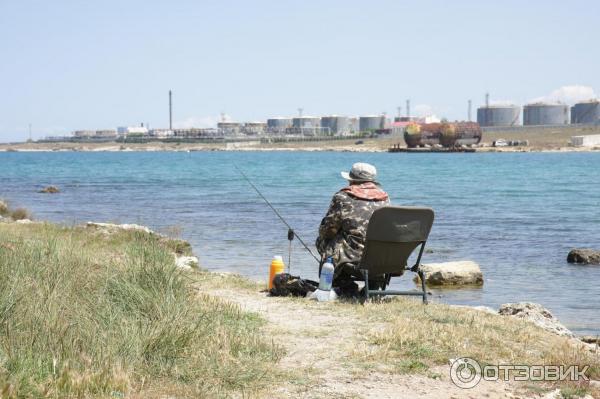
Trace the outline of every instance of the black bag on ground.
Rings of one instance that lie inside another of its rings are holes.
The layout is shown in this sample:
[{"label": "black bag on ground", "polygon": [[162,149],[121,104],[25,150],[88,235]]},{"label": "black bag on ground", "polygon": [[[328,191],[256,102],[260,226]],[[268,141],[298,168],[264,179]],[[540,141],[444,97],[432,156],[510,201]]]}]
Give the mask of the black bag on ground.
[{"label": "black bag on ground", "polygon": [[302,279],[298,276],[293,276],[287,273],[276,274],[273,280],[273,287],[269,291],[271,296],[293,296],[304,297],[318,288],[318,283],[312,280]]}]

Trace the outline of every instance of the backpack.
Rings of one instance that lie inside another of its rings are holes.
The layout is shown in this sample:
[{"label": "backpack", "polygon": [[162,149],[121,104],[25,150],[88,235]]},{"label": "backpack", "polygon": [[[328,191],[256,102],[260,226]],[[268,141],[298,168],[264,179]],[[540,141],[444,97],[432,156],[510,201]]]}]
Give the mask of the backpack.
[{"label": "backpack", "polygon": [[291,296],[304,297],[318,288],[318,283],[314,281],[300,278],[299,276],[293,276],[287,273],[276,274],[273,280],[273,288],[269,289],[270,296]]}]

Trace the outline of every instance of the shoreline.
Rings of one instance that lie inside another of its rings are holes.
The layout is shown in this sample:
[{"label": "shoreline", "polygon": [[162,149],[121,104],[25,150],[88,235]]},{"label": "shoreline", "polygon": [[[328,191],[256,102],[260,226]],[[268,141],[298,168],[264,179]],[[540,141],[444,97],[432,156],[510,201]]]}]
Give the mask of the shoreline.
[{"label": "shoreline", "polygon": [[[179,252],[174,252],[177,266],[189,270],[198,269],[213,276],[228,277],[243,281],[245,286],[263,287],[260,292],[265,293],[266,280],[260,278],[256,278],[231,271],[213,271],[203,268],[198,259],[198,255],[189,241],[161,232],[156,231],[145,225],[132,224],[128,223],[118,224],[107,222],[88,221],[84,223],[64,223],[45,220],[27,219],[29,218],[13,220],[9,217],[0,217],[0,226],[7,225],[33,226],[45,226],[70,230],[93,230],[102,232],[105,236],[118,233],[137,233],[146,234],[168,243]],[[499,315],[499,311],[485,304],[470,305],[433,301],[429,304],[443,305],[457,310],[464,309]],[[585,343],[600,342],[600,332],[592,334],[588,333],[583,334],[571,332],[567,327],[566,331],[571,334],[571,337]],[[465,286],[455,285],[428,286],[429,289],[433,288],[451,290],[459,290],[470,285]],[[178,258],[193,258],[190,263],[177,263]],[[559,320],[552,316],[552,320],[560,324]],[[342,303],[347,302],[342,299]],[[182,248],[183,252],[179,253]]]},{"label": "shoreline", "polygon": [[[242,152],[247,151],[266,152],[285,151],[294,152],[298,151],[313,152],[388,152],[389,148],[407,147],[402,134],[380,136],[375,138],[337,138],[333,140],[317,140],[274,142],[268,143],[250,139],[234,142],[208,142],[180,141],[166,142],[158,140],[140,143],[111,141],[103,142],[38,142],[0,143],[0,152],[66,152],[70,151],[83,152],[154,152],[237,151]],[[571,136],[600,135],[600,126],[562,127],[532,127],[496,129],[485,131],[478,147],[474,147],[475,153],[496,152],[593,152],[600,151],[600,146],[588,147],[575,147],[571,145]],[[493,142],[501,139],[507,141],[527,142],[528,146],[502,147],[491,147]]]},{"label": "shoreline", "polygon": [[[414,154],[415,153],[454,153],[450,151],[446,151],[423,149],[419,149],[411,151],[389,151],[387,147],[376,139],[371,139],[363,145],[339,145],[335,143],[323,143],[319,145],[309,145],[309,143],[300,143],[303,145],[250,145],[231,143],[232,145],[197,144],[189,143],[178,145],[163,143],[156,143],[117,145],[113,143],[103,144],[58,143],[54,144],[42,143],[0,144],[0,153],[5,152],[45,153],[52,152],[109,152],[113,153],[126,152],[254,152],[346,152],[369,153],[384,153],[393,152]],[[511,147],[495,147],[487,146],[474,148],[470,151],[461,151],[473,153],[561,153],[584,152],[600,152],[600,147],[546,146]]]}]

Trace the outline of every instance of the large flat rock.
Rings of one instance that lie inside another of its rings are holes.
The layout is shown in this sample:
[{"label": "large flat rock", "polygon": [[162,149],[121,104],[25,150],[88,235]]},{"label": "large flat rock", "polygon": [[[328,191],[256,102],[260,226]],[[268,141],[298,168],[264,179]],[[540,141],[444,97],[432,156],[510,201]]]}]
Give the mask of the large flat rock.
[{"label": "large flat rock", "polygon": [[[472,261],[455,261],[451,262],[422,264],[421,269],[425,275],[425,282],[429,285],[436,285],[440,286],[447,285],[453,286],[464,285],[483,285],[483,275],[478,264]],[[418,276],[414,278],[416,282],[420,282]]]},{"label": "large flat rock", "polygon": [[592,249],[581,248],[577,249],[574,249],[570,251],[567,257],[567,261],[570,263],[589,264],[600,264],[600,251]]}]

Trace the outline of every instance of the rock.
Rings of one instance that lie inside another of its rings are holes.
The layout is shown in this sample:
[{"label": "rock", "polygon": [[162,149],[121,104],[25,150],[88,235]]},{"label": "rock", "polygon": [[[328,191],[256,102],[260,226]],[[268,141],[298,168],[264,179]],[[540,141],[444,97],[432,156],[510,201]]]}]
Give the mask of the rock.
[{"label": "rock", "polygon": [[559,399],[563,398],[562,393],[561,395],[560,389],[556,389],[553,391],[551,391],[547,393],[539,399]]},{"label": "rock", "polygon": [[[483,285],[483,276],[478,264],[471,261],[456,261],[453,262],[422,264],[421,269],[425,274],[425,282],[429,285]],[[421,283],[417,275],[414,282]]]},{"label": "rock", "polygon": [[590,264],[600,264],[600,251],[597,250],[581,248],[582,249],[574,249],[570,251],[567,257],[567,262],[571,263]]},{"label": "rock", "polygon": [[95,228],[100,230],[104,232],[111,233],[120,230],[128,230],[139,231],[144,232],[150,234],[154,234],[154,232],[150,229],[148,227],[135,224],[115,224],[107,223],[87,222],[86,227],[91,228]]},{"label": "rock", "polygon": [[505,316],[511,316],[523,319],[533,323],[547,331],[563,336],[574,337],[574,334],[558,321],[549,311],[539,304],[524,302],[519,303],[509,303],[501,305],[498,314]]},{"label": "rock", "polygon": [[20,224],[29,224],[33,223],[33,221],[29,219],[18,219],[20,220],[16,220],[15,223]]},{"label": "rock", "polygon": [[175,256],[175,263],[176,267],[187,269],[191,269],[198,268],[199,266],[199,261],[197,257],[193,256]]},{"label": "rock", "polygon": [[192,247],[189,242],[182,239],[171,238],[163,235],[158,234],[165,243],[174,251],[176,255],[184,255],[192,253]]},{"label": "rock", "polygon": [[37,192],[40,193],[51,193],[49,194],[59,193],[60,191],[58,187],[54,186],[48,186],[44,188],[41,190]]},{"label": "rock", "polygon": [[583,342],[589,344],[599,344],[600,346],[600,337],[598,336],[587,335],[585,336],[581,336],[577,338]]},{"label": "rock", "polygon": [[108,235],[116,233],[120,231],[139,231],[157,237],[160,241],[163,244],[177,256],[188,255],[192,255],[192,247],[189,242],[181,239],[172,238],[156,232],[145,226],[134,224],[117,224],[93,222],[87,222],[85,227],[97,229],[101,233]]},{"label": "rock", "polygon": [[486,306],[478,306],[458,305],[452,305],[455,307],[467,309],[471,309],[491,314],[497,315],[498,313],[497,311],[490,307]]}]

